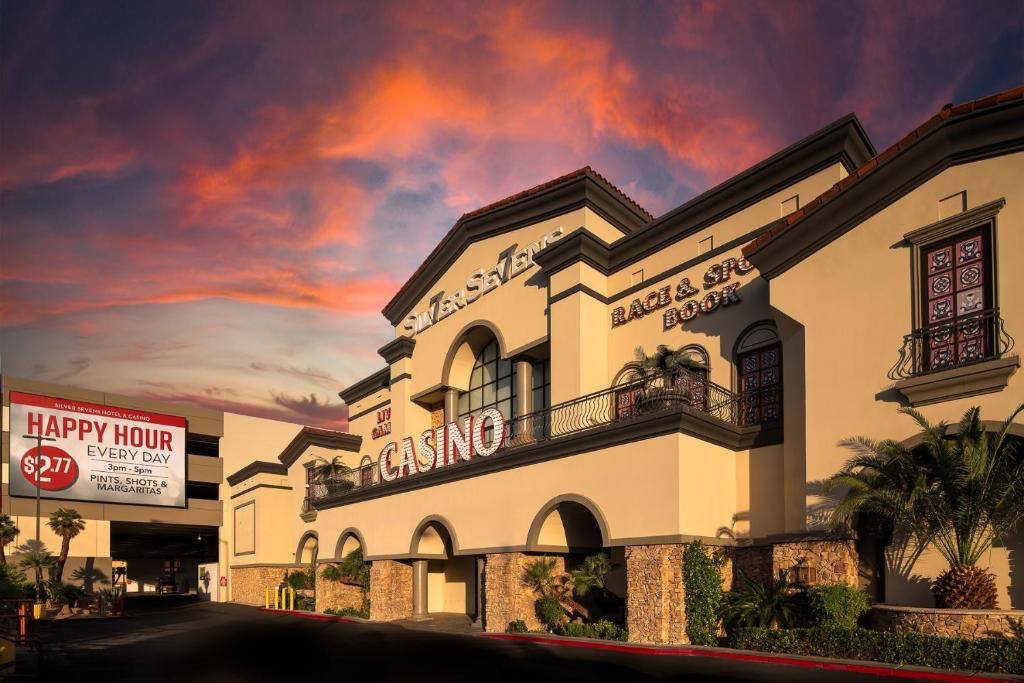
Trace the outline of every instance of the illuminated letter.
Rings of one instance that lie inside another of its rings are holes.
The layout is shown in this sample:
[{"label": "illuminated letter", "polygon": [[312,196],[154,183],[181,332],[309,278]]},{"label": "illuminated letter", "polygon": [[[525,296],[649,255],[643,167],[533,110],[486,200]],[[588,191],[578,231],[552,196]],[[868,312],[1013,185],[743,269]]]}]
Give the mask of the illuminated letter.
[{"label": "illuminated letter", "polygon": [[429,471],[434,467],[436,459],[436,454],[435,450],[430,443],[430,439],[434,433],[433,429],[428,429],[421,434],[418,442],[420,455],[426,457],[426,462],[418,462],[418,472],[424,472]]},{"label": "illuminated letter", "polygon": [[695,300],[689,300],[680,308],[680,317],[683,322],[688,321],[694,318],[698,315],[700,308]]},{"label": "illuminated letter", "polygon": [[735,269],[738,274],[744,274],[749,272],[754,269],[753,264],[749,262],[746,258],[741,258],[737,261]]},{"label": "illuminated letter", "polygon": [[677,301],[681,301],[685,299],[693,296],[699,293],[699,290],[691,286],[690,282],[688,278],[683,278],[677,286],[675,297]]},{"label": "illuminated letter", "polygon": [[616,307],[612,312],[612,323],[613,327],[626,323],[625,316],[625,309],[622,307]]},{"label": "illuminated letter", "polygon": [[734,283],[723,288],[720,293],[722,298],[722,305],[728,305],[732,303],[737,303],[741,301],[737,293],[739,287],[739,283]]},{"label": "illuminated letter", "polygon": [[668,330],[680,323],[679,312],[676,308],[670,308],[663,314],[663,330]]},{"label": "illuminated letter", "polygon": [[448,464],[454,464],[451,461],[445,462],[446,436],[446,430],[444,426],[439,426],[434,431],[435,461],[434,467],[439,468]]},{"label": "illuminated letter", "polygon": [[700,303],[700,308],[703,313],[709,313],[715,310],[719,306],[721,295],[717,292],[709,292]]},{"label": "illuminated letter", "polygon": [[464,421],[464,431],[460,431],[456,423],[452,422],[446,425],[446,440],[445,447],[447,464],[454,464],[456,450],[458,453],[458,457],[465,461],[469,461],[473,455],[472,436],[472,428],[473,420],[472,416],[467,416]]},{"label": "illuminated letter", "polygon": [[418,470],[414,446],[412,438],[406,436],[402,443],[402,458],[398,470],[398,477],[416,474]]},{"label": "illuminated letter", "polygon": [[[495,453],[504,443],[506,435],[506,423],[501,413],[496,408],[488,408],[481,412],[476,429],[473,432],[473,446],[476,453],[481,456],[489,456]],[[484,434],[486,430],[486,419],[490,419],[493,429],[493,435],[490,445],[484,446]]]},{"label": "illuminated letter", "polygon": [[385,481],[390,482],[396,479],[398,473],[393,473],[390,469],[390,456],[397,451],[397,445],[394,441],[384,447],[380,453],[378,463],[381,478]]}]

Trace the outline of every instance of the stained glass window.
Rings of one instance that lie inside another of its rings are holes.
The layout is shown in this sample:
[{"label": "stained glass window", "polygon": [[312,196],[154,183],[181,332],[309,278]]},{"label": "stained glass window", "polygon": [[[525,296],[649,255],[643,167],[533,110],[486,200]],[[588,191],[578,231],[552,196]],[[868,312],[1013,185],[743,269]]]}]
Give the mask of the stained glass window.
[{"label": "stained glass window", "polygon": [[991,347],[989,326],[984,315],[991,306],[991,250],[985,230],[974,230],[923,248],[922,279],[923,289],[922,296],[925,330],[923,355],[926,369],[938,369],[983,359],[989,355]]},{"label": "stained glass window", "polygon": [[771,345],[740,354],[737,359],[739,371],[740,418],[743,425],[754,425],[780,421],[782,409],[781,362],[781,345],[776,343]]}]

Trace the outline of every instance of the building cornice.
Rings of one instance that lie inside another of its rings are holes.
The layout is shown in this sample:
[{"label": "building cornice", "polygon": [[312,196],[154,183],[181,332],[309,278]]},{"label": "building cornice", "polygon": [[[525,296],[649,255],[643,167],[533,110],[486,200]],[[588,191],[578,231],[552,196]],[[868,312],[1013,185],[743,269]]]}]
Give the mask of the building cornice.
[{"label": "building cornice", "polygon": [[404,358],[412,357],[416,340],[407,336],[399,336],[383,346],[378,351],[379,355],[390,365]]},{"label": "building cornice", "polygon": [[1024,150],[1024,99],[1015,95],[1017,99],[988,103],[983,106],[955,107],[943,111],[798,211],[774,223],[758,238],[742,250],[766,279],[773,279],[950,167],[1012,153]]},{"label": "building cornice", "polygon": [[371,375],[350,385],[343,390],[339,392],[339,396],[346,404],[350,405],[355,402],[380,390],[388,389],[390,385],[390,367],[386,367]]},{"label": "building cornice", "polygon": [[254,461],[225,478],[228,484],[234,486],[258,474],[262,474],[287,475],[287,467],[279,462]]},{"label": "building cornice", "polygon": [[363,438],[356,435],[330,430],[320,429],[306,426],[302,428],[293,440],[289,443],[277,458],[286,467],[290,467],[310,446],[318,446],[334,450],[340,450],[352,452],[358,452]]}]

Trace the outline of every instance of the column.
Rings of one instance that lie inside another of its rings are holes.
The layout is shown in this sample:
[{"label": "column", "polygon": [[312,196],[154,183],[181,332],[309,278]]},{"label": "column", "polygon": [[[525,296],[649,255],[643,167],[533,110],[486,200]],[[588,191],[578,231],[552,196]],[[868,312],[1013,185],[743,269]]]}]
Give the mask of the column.
[{"label": "column", "polygon": [[483,586],[485,561],[483,556],[477,556],[475,559],[475,585],[476,603],[474,621],[474,625],[481,625],[483,621]]},{"label": "column", "polygon": [[445,423],[453,422],[457,419],[458,413],[458,406],[459,390],[454,388],[445,388],[444,395],[444,419]]},{"label": "column", "polygon": [[666,544],[661,545],[627,546],[625,552],[627,579],[627,625],[630,642],[661,644],[679,644],[688,642],[685,630],[685,595],[682,578],[682,544]]},{"label": "column", "polygon": [[515,410],[517,417],[514,423],[515,428],[514,441],[515,445],[526,443],[531,443],[537,439],[532,421],[523,418],[533,411],[532,392],[532,363],[526,359],[516,359],[515,364],[515,389],[516,393]]},{"label": "column", "polygon": [[427,593],[428,565],[427,560],[414,560],[412,564],[413,574],[412,578],[413,582],[412,590],[413,596],[413,608],[412,619],[417,620],[425,620],[430,619],[427,604]]},{"label": "column", "polygon": [[388,621],[408,618],[411,613],[413,580],[412,566],[408,561],[388,560],[375,560],[371,562],[370,596],[371,621]]}]

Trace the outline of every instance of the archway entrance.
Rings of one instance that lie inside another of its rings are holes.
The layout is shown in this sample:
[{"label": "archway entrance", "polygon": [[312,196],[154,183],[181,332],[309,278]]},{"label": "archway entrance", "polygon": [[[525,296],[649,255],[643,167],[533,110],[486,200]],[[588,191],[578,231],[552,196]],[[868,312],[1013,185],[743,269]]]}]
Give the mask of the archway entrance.
[{"label": "archway entrance", "polygon": [[455,554],[456,547],[451,533],[445,524],[436,519],[422,523],[414,537],[412,546],[413,564],[413,619],[427,619],[435,615],[460,615],[476,619],[479,611],[477,562],[475,556],[460,556]]},{"label": "archway entrance", "polygon": [[601,567],[601,562],[595,559],[602,555],[611,567],[599,577],[604,586],[594,588],[576,599],[589,613],[588,620],[608,619],[625,625],[626,573],[624,547],[609,547],[606,527],[603,517],[591,501],[579,496],[560,496],[546,505],[534,520],[528,539],[528,550],[561,558],[565,572],[589,574],[594,569]]}]

